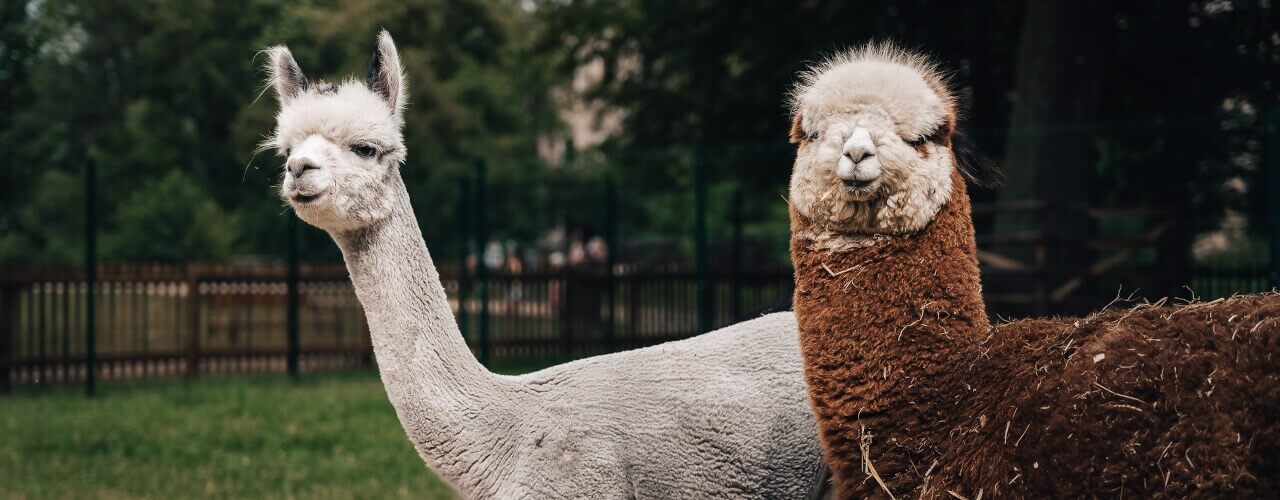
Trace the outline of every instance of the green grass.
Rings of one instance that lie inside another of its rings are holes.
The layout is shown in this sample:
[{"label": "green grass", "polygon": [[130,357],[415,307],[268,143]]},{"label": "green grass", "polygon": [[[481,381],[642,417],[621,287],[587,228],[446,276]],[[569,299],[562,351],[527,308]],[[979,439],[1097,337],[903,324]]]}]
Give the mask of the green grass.
[{"label": "green grass", "polygon": [[0,396],[0,498],[181,498],[204,497],[239,498],[451,498],[450,490],[430,473],[405,437],[376,375],[370,372],[333,375],[307,375],[296,385],[281,375],[103,384],[99,397],[89,400],[79,388],[21,389],[14,395]]}]

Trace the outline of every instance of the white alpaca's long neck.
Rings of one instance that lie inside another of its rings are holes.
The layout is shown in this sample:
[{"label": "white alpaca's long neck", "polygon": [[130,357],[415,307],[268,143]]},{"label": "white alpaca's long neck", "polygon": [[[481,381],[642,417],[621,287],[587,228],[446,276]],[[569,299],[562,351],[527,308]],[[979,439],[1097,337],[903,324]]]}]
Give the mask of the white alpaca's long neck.
[{"label": "white alpaca's long neck", "polygon": [[412,211],[404,185],[398,174],[394,174],[388,192],[397,199],[391,216],[367,228],[332,235],[342,250],[357,295],[364,309],[370,329],[375,357],[389,398],[407,434],[426,462],[447,480],[462,488],[476,485],[467,475],[474,458],[496,452],[505,444],[503,433],[510,428],[514,401],[503,378],[493,375],[475,359],[462,337]]}]

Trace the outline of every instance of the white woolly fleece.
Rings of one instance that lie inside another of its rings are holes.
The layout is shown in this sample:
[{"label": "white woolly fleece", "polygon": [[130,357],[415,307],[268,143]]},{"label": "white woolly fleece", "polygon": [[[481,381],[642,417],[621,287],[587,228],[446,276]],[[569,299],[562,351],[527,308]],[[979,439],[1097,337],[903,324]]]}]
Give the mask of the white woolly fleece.
[{"label": "white woolly fleece", "polygon": [[[291,59],[272,58],[292,81],[272,83],[284,92],[274,145],[287,155],[282,194],[302,219],[329,232],[340,247],[369,324],[374,352],[388,397],[417,452],[434,471],[466,498],[547,499],[804,498],[822,461],[817,431],[804,382],[795,317],[789,313],[774,314],[682,341],[576,361],[519,377],[497,376],[479,364],[464,341],[417,224],[399,169],[404,153],[400,123],[385,99],[404,99],[402,88],[370,89],[350,82],[336,88],[308,85]],[[401,69],[385,33],[378,39],[385,68]],[[365,143],[377,145],[377,155],[359,155]],[[403,76],[379,79],[387,85],[403,81]]]},{"label": "white woolly fleece", "polygon": [[398,147],[403,142],[401,130],[387,104],[362,83],[349,80],[328,91],[309,90],[298,95],[281,108],[276,117],[277,124],[276,133],[271,139],[272,145],[282,151],[311,135],[319,135],[337,144],[351,144],[361,142],[368,142],[386,149],[395,148],[397,164],[404,161],[402,148]]},{"label": "white woolly fleece", "polygon": [[945,77],[933,63],[923,56],[908,52],[888,43],[874,44],[842,52],[815,65],[801,74],[800,79],[791,93],[792,114],[801,114],[803,130],[809,133],[822,130],[833,120],[861,111],[878,110],[892,118],[894,130],[899,136],[912,140],[925,136],[943,125],[946,117],[955,115],[955,99],[949,91]]},{"label": "white woolly fleece", "polygon": [[[926,59],[887,45],[873,45],[844,53],[818,65],[803,74],[793,94],[792,107],[802,134],[790,186],[790,199],[800,214],[815,223],[817,233],[797,235],[830,249],[867,245],[877,235],[912,233],[924,227],[950,196],[953,158],[949,146],[936,139],[949,135],[955,122],[954,101],[940,73]],[[871,136],[869,161],[880,174],[873,186],[863,191],[852,191],[843,184],[836,170],[855,132]]]}]

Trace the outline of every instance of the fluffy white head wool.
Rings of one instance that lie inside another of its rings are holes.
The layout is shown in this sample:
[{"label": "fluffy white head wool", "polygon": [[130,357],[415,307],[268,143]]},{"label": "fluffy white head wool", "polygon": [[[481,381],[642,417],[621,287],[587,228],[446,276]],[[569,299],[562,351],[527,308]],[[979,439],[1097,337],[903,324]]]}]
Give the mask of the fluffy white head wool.
[{"label": "fluffy white head wool", "polygon": [[803,73],[792,94],[792,110],[795,122],[792,139],[800,142],[790,188],[790,198],[801,215],[811,220],[818,233],[800,236],[825,241],[833,234],[867,236],[911,233],[924,227],[950,196],[953,159],[949,142],[955,121],[955,99],[947,89],[943,75],[927,59],[886,44],[875,44],[838,54]]}]

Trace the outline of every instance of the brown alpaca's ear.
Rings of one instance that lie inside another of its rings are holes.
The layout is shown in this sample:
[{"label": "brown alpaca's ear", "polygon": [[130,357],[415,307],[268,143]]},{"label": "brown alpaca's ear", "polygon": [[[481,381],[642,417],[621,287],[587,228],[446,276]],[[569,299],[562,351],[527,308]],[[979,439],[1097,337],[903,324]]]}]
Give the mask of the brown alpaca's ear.
[{"label": "brown alpaca's ear", "polygon": [[308,81],[287,47],[280,45],[267,49],[268,60],[266,70],[270,84],[275,89],[281,106],[308,89]]},{"label": "brown alpaca's ear", "polygon": [[952,135],[951,145],[957,169],[968,182],[987,189],[993,189],[999,187],[1003,179],[1003,175],[996,163],[986,156],[968,136],[956,130]]},{"label": "brown alpaca's ear", "polygon": [[391,36],[388,31],[382,30],[378,35],[375,48],[371,56],[368,68],[367,85],[369,89],[378,94],[391,110],[397,119],[401,119],[407,99],[406,84],[404,73],[397,50]]},{"label": "brown alpaca's ear", "polygon": [[797,111],[793,117],[793,122],[790,130],[789,137],[790,142],[794,144],[800,143],[805,137],[802,125],[803,118],[801,112]]}]

